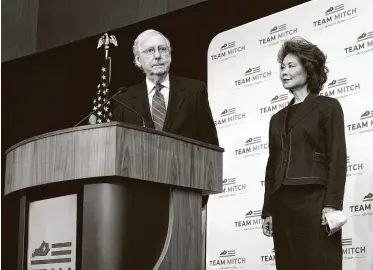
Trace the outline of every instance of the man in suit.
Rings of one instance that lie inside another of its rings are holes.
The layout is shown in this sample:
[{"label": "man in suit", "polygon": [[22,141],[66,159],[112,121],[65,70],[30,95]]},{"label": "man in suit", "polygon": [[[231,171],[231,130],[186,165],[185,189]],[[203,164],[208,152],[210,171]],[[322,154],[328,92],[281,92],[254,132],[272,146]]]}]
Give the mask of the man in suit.
[{"label": "man in suit", "polygon": [[[135,65],[145,74],[145,80],[134,86],[121,88],[122,92],[118,95],[113,103],[113,121],[118,121],[139,126],[143,126],[143,120],[146,127],[171,133],[217,146],[219,145],[216,128],[212,116],[209,104],[207,91],[205,83],[196,80],[174,76],[169,73],[171,62],[171,48],[169,40],[160,32],[153,30],[146,30],[139,35],[134,42],[133,48],[134,60]],[[202,227],[203,241],[205,240],[206,218],[205,206],[208,200],[208,195],[202,197],[202,206],[204,209],[202,215]],[[96,119],[94,115],[88,120],[92,124],[96,123]],[[132,111],[121,104],[131,107]],[[205,259],[204,254],[201,258]],[[138,195],[142,196],[139,192]]]},{"label": "man in suit", "polygon": [[[212,116],[209,104],[207,91],[205,83],[197,80],[174,76],[169,73],[171,62],[171,48],[169,40],[161,33],[155,30],[149,29],[138,35],[133,45],[134,63],[145,75],[145,80],[134,86],[121,88],[122,92],[115,98],[120,102],[133,109],[137,114],[117,102],[113,101],[113,121],[117,121],[142,126],[143,122],[143,117],[146,127],[168,132],[217,146],[219,145],[216,128]],[[91,124],[96,124],[96,118],[93,114],[89,120]],[[203,206],[207,204],[208,196],[203,196]]]},{"label": "man in suit", "polygon": [[[209,104],[206,86],[203,82],[191,79],[172,76],[169,72],[171,61],[171,48],[169,40],[159,32],[154,30],[146,30],[139,35],[136,39],[133,46],[134,62],[137,67],[142,70],[146,77],[141,83],[127,88],[122,93],[118,95],[116,99],[129,106],[144,117],[146,127],[157,129],[211,144],[218,145],[218,139]],[[113,120],[142,126],[142,119],[137,115],[114,101]]]},{"label": "man in suit", "polygon": [[[213,120],[209,104],[207,91],[205,83],[196,80],[174,76],[169,73],[171,61],[171,48],[169,40],[160,32],[153,30],[146,30],[137,37],[133,45],[134,63],[144,73],[146,78],[141,83],[125,89],[116,97],[120,102],[129,106],[143,117],[146,127],[153,128],[218,146],[219,145],[216,128]],[[127,123],[142,126],[142,119],[136,114],[114,101],[113,120]],[[205,246],[206,214],[205,209],[202,213],[202,230],[204,246]],[[206,206],[208,200],[208,196],[202,196],[202,208]],[[201,257],[205,260],[205,254]]]},{"label": "man in suit", "polygon": [[[171,48],[169,40],[159,32],[151,29],[145,31],[138,35],[133,45],[134,63],[145,75],[145,80],[138,84],[124,89],[122,93],[115,98],[130,107],[144,118],[145,126],[215,145],[219,145],[216,128],[212,116],[209,104],[207,91],[205,83],[200,81],[187,78],[172,76],[169,72],[171,61]],[[113,102],[113,120],[136,125],[142,126],[142,120],[138,115],[116,102]],[[208,196],[203,196],[202,204],[205,206],[208,200]]]},{"label": "man in suit", "polygon": [[[219,146],[216,128],[213,120],[209,104],[207,91],[205,83],[192,79],[174,76],[169,73],[171,62],[171,48],[169,40],[162,34],[155,30],[150,29],[141,33],[136,39],[133,46],[134,62],[137,67],[145,73],[145,80],[138,84],[130,87],[123,87],[119,89],[123,91],[115,98],[120,102],[113,102],[113,121],[117,121],[146,127],[164,131],[210,144]],[[90,115],[89,124],[95,124],[97,119],[95,115]],[[207,204],[208,196],[203,196],[203,206]],[[131,107],[133,111],[126,108],[121,104]]]}]

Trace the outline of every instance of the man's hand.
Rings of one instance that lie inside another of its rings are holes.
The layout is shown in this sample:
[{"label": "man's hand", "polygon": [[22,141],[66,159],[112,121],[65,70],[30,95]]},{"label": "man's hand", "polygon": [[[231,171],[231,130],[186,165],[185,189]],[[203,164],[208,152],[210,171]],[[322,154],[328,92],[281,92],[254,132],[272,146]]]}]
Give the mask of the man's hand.
[{"label": "man's hand", "polygon": [[273,233],[272,216],[269,216],[265,218],[262,224],[263,234],[269,237],[272,237]]},{"label": "man's hand", "polygon": [[321,225],[325,225],[327,224],[327,220],[326,219],[325,214],[330,212],[337,211],[337,210],[331,207],[324,207],[322,211],[321,220],[321,222],[322,220]]}]

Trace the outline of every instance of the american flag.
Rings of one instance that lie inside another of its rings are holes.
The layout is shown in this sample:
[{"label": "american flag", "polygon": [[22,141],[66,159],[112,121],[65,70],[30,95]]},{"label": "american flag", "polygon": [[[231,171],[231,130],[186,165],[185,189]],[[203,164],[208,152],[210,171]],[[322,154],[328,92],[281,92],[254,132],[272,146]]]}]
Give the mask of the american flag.
[{"label": "american flag", "polygon": [[112,118],[112,110],[111,101],[107,102],[104,106],[104,104],[107,100],[109,97],[110,73],[110,69],[111,59],[109,58],[107,59],[106,59],[101,69],[101,73],[100,82],[97,86],[97,93],[96,97],[93,102],[93,110],[96,112],[94,113],[97,118],[97,123],[111,122]]}]

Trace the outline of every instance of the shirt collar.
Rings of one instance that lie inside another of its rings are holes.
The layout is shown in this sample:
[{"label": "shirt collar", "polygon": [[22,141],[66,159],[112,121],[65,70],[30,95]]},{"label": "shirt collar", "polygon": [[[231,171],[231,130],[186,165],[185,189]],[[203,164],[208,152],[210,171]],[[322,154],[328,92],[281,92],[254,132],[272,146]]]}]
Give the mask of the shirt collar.
[{"label": "shirt collar", "polygon": [[[151,93],[155,85],[153,82],[151,82],[146,76],[146,82],[148,93],[149,94]],[[169,75],[168,73],[165,79],[165,80],[160,84],[164,87],[169,89],[170,85]]]}]

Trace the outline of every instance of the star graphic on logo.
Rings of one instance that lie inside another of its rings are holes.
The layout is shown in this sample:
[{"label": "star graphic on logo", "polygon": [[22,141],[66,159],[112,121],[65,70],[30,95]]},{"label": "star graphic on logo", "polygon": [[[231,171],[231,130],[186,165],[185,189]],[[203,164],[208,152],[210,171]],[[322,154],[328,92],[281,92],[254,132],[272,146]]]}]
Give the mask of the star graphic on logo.
[{"label": "star graphic on logo", "polygon": [[94,105],[93,110],[97,110],[97,107],[95,106]]},{"label": "star graphic on logo", "polygon": [[103,74],[102,79],[104,79],[105,81],[106,77],[105,74],[104,76]]},{"label": "star graphic on logo", "polygon": [[101,104],[98,104],[98,108],[102,107],[101,106]]},{"label": "star graphic on logo", "polygon": [[110,118],[112,115],[112,113],[110,111],[109,114]]},{"label": "star graphic on logo", "polygon": [[93,102],[95,104],[97,102],[95,98]]},{"label": "star graphic on logo", "polygon": [[107,111],[108,111],[108,107],[104,107],[104,110]]},{"label": "star graphic on logo", "polygon": [[100,90],[97,92],[98,96],[101,92],[101,90]]},{"label": "star graphic on logo", "polygon": [[98,98],[99,102],[101,100],[101,96],[99,96]]},{"label": "star graphic on logo", "polygon": [[104,73],[106,70],[106,68],[103,67],[102,70]]},{"label": "star graphic on logo", "polygon": [[102,86],[105,87],[107,85],[104,83],[102,83]]},{"label": "star graphic on logo", "polygon": [[105,121],[110,122],[111,122],[111,120],[109,118]]},{"label": "star graphic on logo", "polygon": [[102,122],[101,119],[98,119],[97,122],[100,123]]},{"label": "star graphic on logo", "polygon": [[101,116],[102,114],[100,110],[97,114]]},{"label": "star graphic on logo", "polygon": [[97,86],[98,90],[100,88],[100,84],[98,84]]}]

